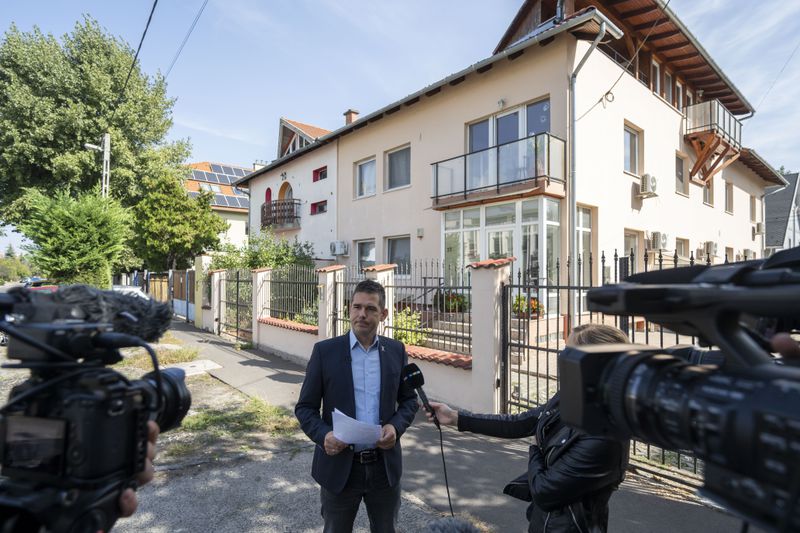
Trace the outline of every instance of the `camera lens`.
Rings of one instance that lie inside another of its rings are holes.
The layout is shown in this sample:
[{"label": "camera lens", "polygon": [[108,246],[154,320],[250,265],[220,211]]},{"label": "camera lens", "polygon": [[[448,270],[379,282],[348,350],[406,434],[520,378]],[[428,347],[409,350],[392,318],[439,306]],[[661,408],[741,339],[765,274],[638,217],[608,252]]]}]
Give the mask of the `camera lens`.
[{"label": "camera lens", "polygon": [[[191,395],[185,383],[185,372],[178,368],[168,368],[160,371],[162,379],[163,391],[162,406],[156,417],[155,421],[159,426],[161,433],[179,426],[191,406]],[[158,390],[155,370],[142,377],[143,381],[152,387],[154,393],[158,395]]]}]

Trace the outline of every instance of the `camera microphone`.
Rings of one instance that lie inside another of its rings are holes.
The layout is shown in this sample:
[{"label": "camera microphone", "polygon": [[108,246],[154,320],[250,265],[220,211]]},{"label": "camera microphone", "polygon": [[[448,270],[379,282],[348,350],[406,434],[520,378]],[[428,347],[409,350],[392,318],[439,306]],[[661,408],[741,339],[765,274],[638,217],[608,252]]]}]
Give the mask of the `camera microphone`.
[{"label": "camera microphone", "polygon": [[403,381],[416,391],[426,411],[430,413],[437,428],[440,428],[440,424],[432,407],[431,407],[427,397],[422,387],[424,384],[424,378],[422,372],[416,364],[410,363],[403,368],[402,375]]}]

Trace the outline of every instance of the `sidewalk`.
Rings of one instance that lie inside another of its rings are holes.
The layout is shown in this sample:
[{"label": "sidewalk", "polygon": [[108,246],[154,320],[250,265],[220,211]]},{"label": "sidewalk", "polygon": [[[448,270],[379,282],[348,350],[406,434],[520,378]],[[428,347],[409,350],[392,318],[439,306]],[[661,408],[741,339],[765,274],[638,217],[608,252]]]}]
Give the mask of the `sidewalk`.
[{"label": "sidewalk", "polygon": [[[500,532],[521,532],[526,530],[525,512],[526,504],[502,494],[503,485],[526,470],[528,440],[504,440],[462,433],[446,428],[443,433],[447,471],[454,511],[460,514],[466,512]],[[304,368],[273,355],[253,350],[234,351],[231,343],[213,334],[201,331],[184,322],[174,321],[171,330],[180,339],[197,346],[203,358],[213,360],[223,367],[209,372],[215,377],[249,395],[258,397],[271,404],[293,409],[304,377]],[[727,514],[701,505],[669,498],[669,487],[657,487],[635,475],[631,475],[612,498],[609,532],[636,532],[671,533],[675,531],[713,533],[739,530],[740,522]],[[419,414],[416,421],[403,436],[404,460],[403,489],[443,513],[449,512],[441,460],[438,431]]]}]

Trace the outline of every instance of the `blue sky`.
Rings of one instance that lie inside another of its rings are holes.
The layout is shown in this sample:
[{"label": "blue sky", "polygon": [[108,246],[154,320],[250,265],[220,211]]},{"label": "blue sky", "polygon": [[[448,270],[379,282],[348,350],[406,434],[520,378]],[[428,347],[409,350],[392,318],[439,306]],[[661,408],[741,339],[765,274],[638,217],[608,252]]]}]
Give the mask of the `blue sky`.
[{"label": "blue sky", "polygon": [[[523,0],[210,0],[168,80],[168,94],[176,99],[170,138],[189,138],[193,146],[192,160],[246,164],[275,158],[278,120],[282,116],[334,130],[344,123],[342,113],[351,106],[366,114],[490,55]],[[800,50],[793,58],[764,101],[759,103],[800,38],[800,2],[777,0],[671,0],[670,6],[757,110],[756,116],[744,123],[742,140],[776,167],[800,170]],[[109,1],[105,0],[6,0],[0,13],[0,27],[4,32],[13,21],[24,32],[37,25],[45,32],[60,36],[71,30],[84,13],[90,14],[108,31],[136,47],[152,4],[150,0]],[[141,66],[147,73],[165,72],[203,0],[160,0],[140,55]],[[20,240],[14,235],[0,239],[0,247]]]}]

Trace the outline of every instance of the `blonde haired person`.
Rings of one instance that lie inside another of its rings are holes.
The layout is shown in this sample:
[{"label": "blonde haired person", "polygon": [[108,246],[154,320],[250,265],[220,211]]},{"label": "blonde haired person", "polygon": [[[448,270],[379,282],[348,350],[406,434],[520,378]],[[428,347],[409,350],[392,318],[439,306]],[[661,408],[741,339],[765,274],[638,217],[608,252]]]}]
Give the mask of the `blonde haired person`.
[{"label": "blonde haired person", "polygon": [[[629,442],[587,435],[562,423],[559,412],[559,393],[556,393],[545,405],[519,414],[505,415],[473,414],[454,410],[442,403],[430,402],[440,422],[468,432],[503,438],[535,437],[536,441],[529,447],[528,471],[507,485],[503,491],[507,494],[531,502],[527,510],[530,532],[565,532],[588,533],[606,532],[608,527],[608,502],[613,492],[623,480],[628,463]],[[567,339],[567,346],[622,343],[630,342],[624,332],[614,327],[601,324],[585,324],[575,328]]]}]

